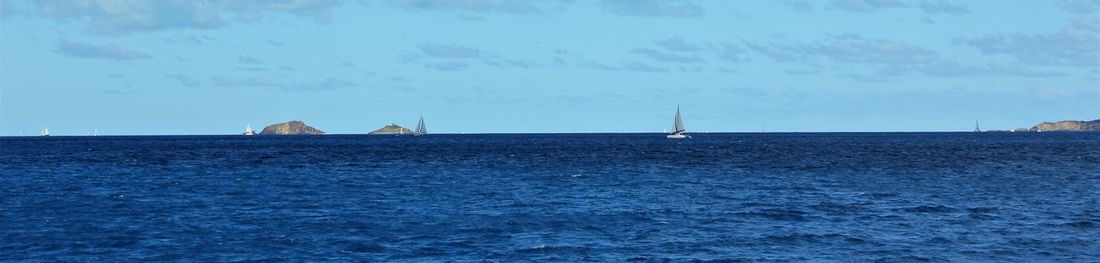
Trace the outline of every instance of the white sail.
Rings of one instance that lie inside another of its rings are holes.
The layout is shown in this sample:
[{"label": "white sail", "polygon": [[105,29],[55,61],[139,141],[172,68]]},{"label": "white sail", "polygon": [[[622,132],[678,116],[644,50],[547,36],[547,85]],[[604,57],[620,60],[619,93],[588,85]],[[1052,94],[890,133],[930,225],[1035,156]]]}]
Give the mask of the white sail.
[{"label": "white sail", "polygon": [[680,112],[679,108],[677,105],[677,109],[674,122],[673,133],[681,133],[685,131],[682,121],[681,115]]},{"label": "white sail", "polygon": [[247,124],[246,126],[246,130],[243,134],[248,136],[255,135],[255,133],[253,129],[251,128],[250,124]]},{"label": "white sail", "polygon": [[423,135],[427,133],[425,124],[424,123],[423,116],[420,116],[420,118],[418,122],[418,124],[415,131],[414,132],[415,135]]},{"label": "white sail", "polygon": [[690,138],[690,136],[685,133],[684,125],[683,125],[681,116],[678,104],[677,109],[674,121],[674,125],[672,133],[666,136],[667,138],[674,139],[681,139]]},{"label": "white sail", "polygon": [[50,136],[50,134],[48,128],[44,128],[42,132],[41,133],[42,136]]}]

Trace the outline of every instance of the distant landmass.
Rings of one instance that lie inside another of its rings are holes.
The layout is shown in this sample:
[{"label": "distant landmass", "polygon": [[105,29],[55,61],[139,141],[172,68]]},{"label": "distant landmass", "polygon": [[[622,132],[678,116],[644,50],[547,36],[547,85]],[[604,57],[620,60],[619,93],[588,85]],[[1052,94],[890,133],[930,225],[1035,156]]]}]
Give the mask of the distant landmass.
[{"label": "distant landmass", "polygon": [[383,127],[370,132],[367,134],[374,135],[398,135],[407,134],[412,135],[413,131],[395,124],[391,124]]},{"label": "distant landmass", "polygon": [[325,132],[307,125],[303,121],[294,120],[288,122],[273,124],[266,127],[258,134],[262,135],[324,135]]},{"label": "distant landmass", "polygon": [[1062,121],[1051,123],[1053,122],[1044,122],[1034,126],[1027,131],[1034,132],[1100,132],[1100,119],[1096,120],[1088,121]]}]

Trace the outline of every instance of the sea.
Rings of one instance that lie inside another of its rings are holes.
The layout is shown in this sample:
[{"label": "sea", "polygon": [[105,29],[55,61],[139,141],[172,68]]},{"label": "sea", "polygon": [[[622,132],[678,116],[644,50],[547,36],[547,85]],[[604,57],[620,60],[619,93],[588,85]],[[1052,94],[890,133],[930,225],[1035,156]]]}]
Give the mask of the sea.
[{"label": "sea", "polygon": [[1100,133],[695,133],[689,140],[668,140],[661,134],[434,134],[416,137],[349,135],[303,136],[174,136],[0,137],[0,261],[87,262],[176,261],[221,262],[290,261],[418,262],[821,262],[1100,262]]}]

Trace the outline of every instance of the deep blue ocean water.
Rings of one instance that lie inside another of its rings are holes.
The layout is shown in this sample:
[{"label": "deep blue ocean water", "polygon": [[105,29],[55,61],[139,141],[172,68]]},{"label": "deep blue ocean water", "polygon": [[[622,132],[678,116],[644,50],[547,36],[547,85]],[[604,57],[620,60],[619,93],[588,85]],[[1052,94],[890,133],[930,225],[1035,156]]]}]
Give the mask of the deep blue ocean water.
[{"label": "deep blue ocean water", "polygon": [[614,134],[432,135],[420,137],[330,136],[302,137],[208,136],[0,138],[0,260],[81,261],[465,261],[469,260],[570,262],[575,261],[905,261],[1100,262],[1100,133],[924,133],[696,134],[692,140],[666,140],[662,134]]}]

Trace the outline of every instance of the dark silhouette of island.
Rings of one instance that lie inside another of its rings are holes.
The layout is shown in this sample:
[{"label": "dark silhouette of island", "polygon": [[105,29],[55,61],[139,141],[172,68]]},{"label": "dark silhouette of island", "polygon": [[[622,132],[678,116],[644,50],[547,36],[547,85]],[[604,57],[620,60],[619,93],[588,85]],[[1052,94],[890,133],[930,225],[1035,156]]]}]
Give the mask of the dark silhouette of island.
[{"label": "dark silhouette of island", "polygon": [[374,135],[412,135],[414,134],[412,130],[405,128],[395,124],[391,124],[383,127],[370,132],[367,134]]},{"label": "dark silhouette of island", "polygon": [[266,127],[258,134],[260,135],[324,135],[325,132],[307,125],[303,121],[294,120],[288,122],[273,124]]},{"label": "dark silhouette of island", "polygon": [[1072,121],[1072,120],[1053,122],[1043,122],[1028,129],[1028,131],[1035,132],[1100,132],[1100,119],[1089,121]]}]

